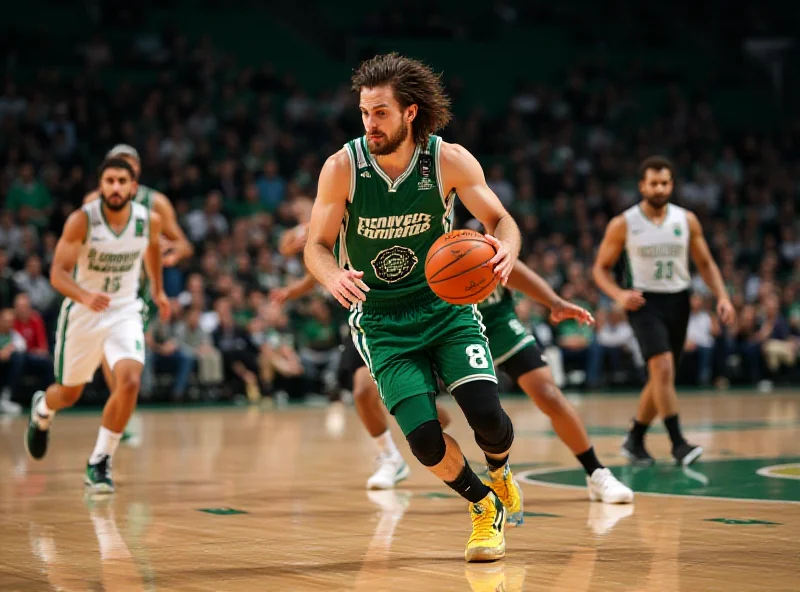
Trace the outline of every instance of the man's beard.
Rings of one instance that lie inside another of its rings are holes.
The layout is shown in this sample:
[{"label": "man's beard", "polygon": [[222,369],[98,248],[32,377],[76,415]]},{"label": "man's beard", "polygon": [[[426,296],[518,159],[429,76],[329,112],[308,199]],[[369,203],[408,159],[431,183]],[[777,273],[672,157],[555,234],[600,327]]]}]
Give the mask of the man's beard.
[{"label": "man's beard", "polygon": [[658,197],[652,196],[645,196],[645,201],[654,209],[658,210],[664,208],[668,204],[672,194]]},{"label": "man's beard", "polygon": [[[101,193],[101,197],[103,204],[110,210],[115,212],[120,211],[125,208],[128,203],[133,199],[133,194],[129,195],[127,199],[123,199],[119,204],[112,204],[106,196]],[[111,198],[116,195],[118,196],[120,194],[112,194]]]},{"label": "man's beard", "polygon": [[383,155],[388,155],[396,152],[408,136],[410,130],[408,125],[406,122],[402,122],[398,130],[391,136],[382,141],[380,146],[375,145],[368,137],[368,146],[371,154],[378,156]]}]

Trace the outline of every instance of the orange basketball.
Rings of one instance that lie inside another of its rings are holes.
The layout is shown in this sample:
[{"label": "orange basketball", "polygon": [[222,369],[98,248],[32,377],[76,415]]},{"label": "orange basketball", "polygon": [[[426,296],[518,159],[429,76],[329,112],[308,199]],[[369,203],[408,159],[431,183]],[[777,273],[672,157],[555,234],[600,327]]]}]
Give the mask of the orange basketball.
[{"label": "orange basketball", "polygon": [[426,258],[425,271],[427,281],[432,290],[442,299],[453,304],[477,304],[490,295],[495,288],[499,280],[488,263],[496,255],[496,250],[481,233],[470,230],[456,230],[439,237],[431,247]]}]

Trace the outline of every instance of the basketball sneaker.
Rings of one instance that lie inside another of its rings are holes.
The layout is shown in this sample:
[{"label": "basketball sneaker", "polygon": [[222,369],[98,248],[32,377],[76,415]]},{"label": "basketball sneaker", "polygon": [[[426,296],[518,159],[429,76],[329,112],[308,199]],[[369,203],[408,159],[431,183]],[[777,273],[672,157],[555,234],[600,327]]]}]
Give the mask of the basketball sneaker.
[{"label": "basketball sneaker", "polygon": [[506,519],[506,510],[495,492],[491,491],[483,499],[478,502],[470,504],[469,509],[472,522],[472,533],[468,541],[465,553],[466,562],[481,562],[498,560],[505,556],[505,544],[504,531]]},{"label": "basketball sneaker", "polygon": [[114,484],[111,477],[111,458],[105,454],[98,463],[92,464],[87,463],[87,466],[84,478],[84,482],[88,493],[93,494],[110,494],[115,492]]},{"label": "basketball sneaker", "polygon": [[522,525],[524,521],[523,506],[523,495],[518,483],[513,477],[510,467],[507,462],[503,467],[494,471],[488,471],[489,479],[484,481],[497,495],[505,507],[508,526],[513,528]]},{"label": "basketball sneaker", "polygon": [[596,469],[591,475],[586,478],[590,501],[599,501],[609,504],[628,504],[632,502],[634,495],[632,490],[618,480],[608,468]]},{"label": "basketball sneaker", "polygon": [[633,466],[646,467],[652,466],[655,462],[655,460],[646,449],[643,442],[637,442],[633,440],[629,434],[623,443],[620,450],[621,455],[627,459]]},{"label": "basketball sneaker", "polygon": [[374,474],[367,480],[367,489],[372,490],[382,490],[391,489],[398,483],[406,479],[410,473],[410,469],[404,460],[400,455],[380,455],[377,460],[378,467]]},{"label": "basketball sneaker", "polygon": [[39,403],[45,396],[45,391],[37,391],[32,397],[28,428],[26,432],[25,447],[28,453],[33,459],[38,460],[44,457],[47,451],[49,436],[49,423],[47,423],[45,428],[40,427],[40,420],[49,422],[50,419],[46,417],[40,417],[36,410]]},{"label": "basketball sneaker", "polygon": [[672,449],[672,454],[675,459],[677,465],[686,467],[688,466],[698,459],[703,454],[703,448],[697,445],[694,445],[684,441],[682,444],[680,444]]}]

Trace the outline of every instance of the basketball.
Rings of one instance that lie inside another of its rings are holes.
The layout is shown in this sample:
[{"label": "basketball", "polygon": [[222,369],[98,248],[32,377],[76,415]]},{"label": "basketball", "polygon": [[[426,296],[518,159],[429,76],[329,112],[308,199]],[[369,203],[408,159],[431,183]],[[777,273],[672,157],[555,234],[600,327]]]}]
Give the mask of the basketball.
[{"label": "basketball", "polygon": [[445,234],[437,239],[430,249],[426,258],[425,271],[427,281],[432,290],[442,299],[453,304],[477,304],[490,295],[499,281],[499,277],[494,274],[489,262],[496,254],[495,248],[488,242],[483,234],[472,230],[457,230]]}]

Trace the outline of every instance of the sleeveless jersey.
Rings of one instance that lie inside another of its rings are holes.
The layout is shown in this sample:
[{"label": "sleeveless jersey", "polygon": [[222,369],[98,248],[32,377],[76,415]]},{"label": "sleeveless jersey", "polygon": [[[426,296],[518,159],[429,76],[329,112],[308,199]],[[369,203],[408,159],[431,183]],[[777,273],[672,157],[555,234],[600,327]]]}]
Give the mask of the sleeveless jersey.
[{"label": "sleeveless jersey", "polygon": [[[140,184],[133,201],[142,205],[150,211],[153,211],[154,201],[154,190],[147,186]],[[142,270],[140,281],[139,295],[149,307],[152,303],[152,298],[150,294],[150,282],[148,277],[143,268]]]},{"label": "sleeveless jersey", "polygon": [[455,191],[444,193],[439,162],[441,137],[430,135],[427,145],[417,147],[406,170],[394,181],[382,170],[374,157],[369,153],[365,136],[345,144],[351,163],[350,193],[339,237],[338,257],[340,266],[365,272],[363,280],[370,288],[369,299],[374,300],[402,297],[427,287],[424,269],[424,262],[429,249],[437,238],[452,229],[453,209],[456,196]]},{"label": "sleeveless jersey", "polygon": [[511,302],[513,308],[513,297],[510,291],[500,284],[498,284],[494,291],[491,294],[478,304],[478,308],[482,314],[491,313],[496,306],[507,301]]},{"label": "sleeveless jersey", "polygon": [[690,234],[686,209],[668,203],[666,216],[661,224],[657,225],[647,218],[639,205],[633,206],[624,212],[627,228],[625,244],[625,252],[627,260],[626,280],[629,287],[646,292],[675,293],[688,289],[691,281],[689,266],[689,242]]},{"label": "sleeveless jersey", "polygon": [[87,214],[89,225],[86,240],[82,246],[74,272],[76,282],[83,288],[90,291],[101,291],[109,294],[112,308],[129,304],[139,297],[140,278],[143,266],[143,255],[149,243],[150,225],[150,210],[141,204],[132,201],[130,216],[127,224],[118,235],[107,224],[102,208],[102,200],[96,200],[83,206],[82,210]]}]

